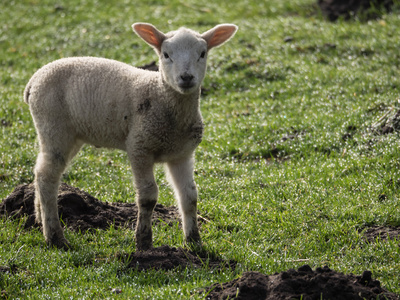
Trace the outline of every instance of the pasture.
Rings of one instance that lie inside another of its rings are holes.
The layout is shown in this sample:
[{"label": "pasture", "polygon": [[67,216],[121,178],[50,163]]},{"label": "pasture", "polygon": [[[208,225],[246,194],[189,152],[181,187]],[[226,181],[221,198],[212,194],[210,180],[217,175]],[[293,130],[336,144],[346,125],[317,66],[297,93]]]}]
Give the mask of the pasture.
[{"label": "pasture", "polygon": [[[39,228],[24,229],[27,218],[0,218],[0,298],[62,299],[66,298],[117,299],[203,299],[204,295],[196,291],[218,282],[227,282],[250,270],[272,274],[307,264],[313,268],[327,266],[337,272],[359,274],[368,269],[385,289],[400,295],[400,118],[395,116],[400,110],[400,14],[396,11],[376,19],[329,22],[321,16],[314,0],[237,1],[233,9],[222,0],[215,0],[203,5],[194,0],[178,1],[73,0],[66,2],[50,0],[18,0],[0,4],[0,198],[5,199],[18,185],[31,183],[38,148],[35,131],[28,107],[23,101],[23,90],[30,77],[42,65],[62,57],[75,56],[96,56],[114,59],[139,67],[156,60],[156,54],[130,29],[133,22],[149,22],[166,32],[184,26],[202,32],[219,23],[233,23],[240,26],[236,36],[223,47],[210,51],[201,100],[201,109],[205,125],[204,138],[196,151],[195,178],[199,192],[200,232],[205,253],[225,261],[236,261],[236,267],[211,268],[207,267],[141,271],[129,266],[129,257],[135,250],[133,228],[112,226],[108,230],[99,229],[80,233],[67,229],[65,234],[72,246],[70,252],[47,247]],[[134,203],[135,195],[129,163],[125,152],[85,146],[63,177],[63,182],[82,190],[104,202]],[[178,222],[158,222],[153,225],[154,246],[185,247],[183,234]],[[168,186],[162,166],[156,167],[156,178],[160,188],[158,203],[168,207],[175,205],[172,189]],[[380,226],[398,232],[389,237],[365,235]]]}]

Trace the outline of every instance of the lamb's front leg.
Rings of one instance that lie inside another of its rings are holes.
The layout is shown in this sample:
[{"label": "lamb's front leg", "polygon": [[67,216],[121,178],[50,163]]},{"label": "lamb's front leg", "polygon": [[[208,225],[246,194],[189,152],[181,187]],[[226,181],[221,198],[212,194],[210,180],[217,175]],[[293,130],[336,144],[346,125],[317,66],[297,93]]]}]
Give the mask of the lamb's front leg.
[{"label": "lamb's front leg", "polygon": [[183,229],[186,238],[186,242],[201,245],[201,241],[197,223],[197,198],[198,194],[193,174],[193,169],[194,159],[190,157],[182,160],[167,163],[167,167],[169,172],[169,179],[173,186],[178,202],[182,217]]},{"label": "lamb's front leg", "polygon": [[151,249],[153,244],[152,241],[152,213],[157,201],[158,193],[158,188],[155,181],[153,170],[154,163],[153,163],[152,159],[146,157],[136,158],[130,157],[131,161],[137,193],[138,214],[136,228],[136,247],[138,251],[143,251]]}]

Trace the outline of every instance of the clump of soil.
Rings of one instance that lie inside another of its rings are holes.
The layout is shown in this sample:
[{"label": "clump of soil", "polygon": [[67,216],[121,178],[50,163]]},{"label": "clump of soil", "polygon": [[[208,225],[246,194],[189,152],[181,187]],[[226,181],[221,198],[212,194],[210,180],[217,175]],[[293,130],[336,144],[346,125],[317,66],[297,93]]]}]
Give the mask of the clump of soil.
[{"label": "clump of soil", "polygon": [[366,240],[370,242],[375,242],[377,238],[378,239],[384,240],[391,239],[399,239],[400,241],[400,227],[388,226],[381,226],[375,225],[377,226],[373,226],[366,229],[363,234]]},{"label": "clump of soil", "polygon": [[380,282],[372,279],[370,271],[364,271],[361,276],[356,276],[352,274],[348,275],[333,271],[327,267],[321,268],[317,268],[314,272],[308,265],[304,265],[297,270],[291,269],[287,271],[268,276],[258,272],[246,272],[239,278],[223,284],[217,283],[202,290],[206,295],[206,299],[215,300],[224,299],[269,300],[290,300],[294,299],[313,300],[325,299],[336,300],[348,300],[379,299],[398,300],[399,296],[387,291],[380,286]]},{"label": "clump of soil", "polygon": [[4,266],[0,266],[0,274],[5,273],[3,274],[10,273],[11,273],[11,269],[8,267]]},{"label": "clump of soil", "polygon": [[376,134],[380,135],[384,135],[400,131],[400,110],[397,110],[391,109],[383,115],[376,123],[372,125],[372,128]]},{"label": "clump of soil", "polygon": [[[135,203],[106,203],[99,200],[85,192],[69,185],[62,183],[59,188],[58,203],[59,214],[68,228],[74,231],[80,231],[84,232],[96,229],[106,229],[113,225],[116,227],[126,226],[133,227],[136,225],[138,209]],[[17,186],[13,192],[0,203],[0,214],[14,218],[28,217],[23,228],[27,229],[36,226],[34,212],[34,196],[35,192],[33,184]],[[167,224],[171,224],[179,219],[179,213],[177,207],[166,207],[157,203],[153,213],[153,222],[157,223],[160,219]]]},{"label": "clump of soil", "polygon": [[157,270],[168,270],[180,268],[193,267],[195,268],[206,267],[213,269],[225,269],[227,268],[234,269],[237,263],[233,261],[226,261],[203,252],[198,253],[180,248],[176,248],[165,245],[160,247],[145,251],[139,251],[125,256],[128,261],[126,268],[131,269],[136,269],[140,271],[145,271],[150,269]]},{"label": "clump of soil", "polygon": [[9,121],[5,119],[1,119],[0,122],[0,126],[7,127],[13,126],[12,125],[11,121]]},{"label": "clump of soil", "polygon": [[380,11],[385,11],[390,12],[393,5],[393,0],[318,0],[318,4],[322,12],[329,20],[334,21],[341,17],[345,19],[349,19],[355,15],[360,15],[367,18],[374,18],[378,17]]}]

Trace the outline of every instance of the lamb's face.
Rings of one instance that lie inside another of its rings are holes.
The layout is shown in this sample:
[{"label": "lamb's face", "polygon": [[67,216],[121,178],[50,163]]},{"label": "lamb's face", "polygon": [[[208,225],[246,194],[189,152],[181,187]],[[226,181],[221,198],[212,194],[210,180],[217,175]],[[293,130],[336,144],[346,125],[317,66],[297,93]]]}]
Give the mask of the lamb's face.
[{"label": "lamb's face", "polygon": [[181,29],[177,31],[167,34],[167,38],[163,42],[161,46],[160,57],[160,71],[165,81],[175,90],[183,94],[189,94],[198,90],[204,78],[206,70],[207,48],[207,42],[199,35],[190,30],[185,29]]},{"label": "lamb's face", "polygon": [[207,53],[211,48],[220,46],[232,37],[237,32],[237,26],[232,24],[221,24],[201,34],[185,28],[182,28],[176,31],[165,34],[152,25],[147,23],[134,23],[132,26],[134,31],[147,43],[153,47],[159,55],[160,61],[160,70],[163,80],[174,89],[180,93],[185,94],[189,94],[198,91],[205,75]]}]

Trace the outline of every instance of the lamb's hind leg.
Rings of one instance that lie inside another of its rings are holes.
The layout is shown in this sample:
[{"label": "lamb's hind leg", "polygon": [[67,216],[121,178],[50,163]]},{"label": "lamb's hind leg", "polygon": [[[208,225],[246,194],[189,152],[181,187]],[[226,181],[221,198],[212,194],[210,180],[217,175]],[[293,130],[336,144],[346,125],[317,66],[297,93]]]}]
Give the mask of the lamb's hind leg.
[{"label": "lamb's hind leg", "polygon": [[41,140],[41,150],[38,156],[35,168],[35,200],[36,220],[42,224],[44,236],[47,244],[55,246],[59,248],[69,248],[69,244],[65,238],[63,232],[59,219],[57,200],[58,190],[62,174],[71,158],[76,154],[80,147],[80,145],[71,143],[66,145],[66,149],[61,150],[44,144],[43,137]]},{"label": "lamb's hind leg", "polygon": [[186,240],[186,242],[201,245],[201,241],[197,221],[197,197],[198,195],[196,186],[193,175],[193,165],[194,161],[192,157],[183,160],[167,163],[167,167],[169,172],[169,178],[174,188],[182,217],[183,229]]}]

